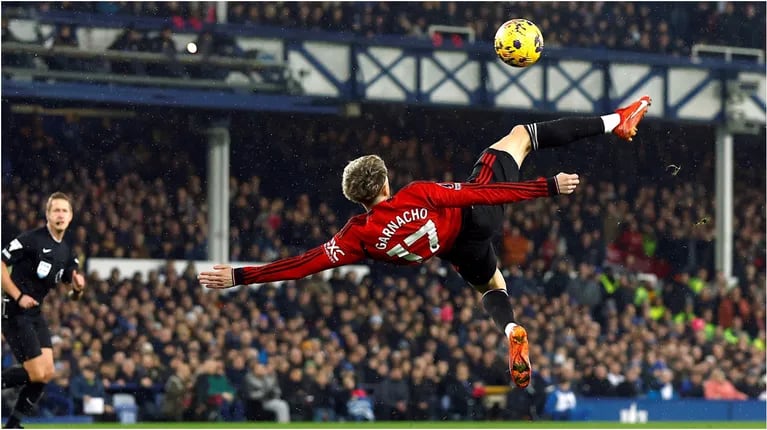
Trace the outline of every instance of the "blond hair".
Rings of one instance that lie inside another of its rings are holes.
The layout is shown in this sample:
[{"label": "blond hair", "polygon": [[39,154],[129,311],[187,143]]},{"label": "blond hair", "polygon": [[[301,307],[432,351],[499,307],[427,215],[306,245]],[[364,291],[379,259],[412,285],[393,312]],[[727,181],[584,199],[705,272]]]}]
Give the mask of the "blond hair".
[{"label": "blond hair", "polygon": [[69,205],[71,211],[73,208],[72,201],[70,197],[66,194],[58,191],[51,194],[48,199],[46,205],[46,212],[50,211],[53,200],[58,200],[56,199],[65,200]]},{"label": "blond hair", "polygon": [[342,179],[342,188],[344,196],[351,201],[359,204],[368,205],[376,198],[383,188],[386,182],[387,176],[387,169],[383,160],[378,155],[366,155],[358,158],[349,162],[344,169]]}]

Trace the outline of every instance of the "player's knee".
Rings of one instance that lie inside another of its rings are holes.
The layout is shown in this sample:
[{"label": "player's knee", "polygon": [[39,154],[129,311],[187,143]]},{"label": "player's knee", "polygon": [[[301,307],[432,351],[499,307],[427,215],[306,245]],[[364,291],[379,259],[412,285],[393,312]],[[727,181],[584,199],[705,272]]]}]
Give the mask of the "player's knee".
[{"label": "player's knee", "polygon": [[528,132],[526,127],[522,125],[515,125],[509,133],[509,137],[516,142],[522,143],[530,141],[530,136]]},{"label": "player's knee", "polygon": [[520,152],[526,154],[531,150],[531,138],[527,129],[522,125],[516,125],[511,131],[507,137],[508,143],[512,148],[516,152]]},{"label": "player's knee", "polygon": [[523,125],[517,125],[505,136],[491,146],[491,148],[507,152],[514,157],[515,161],[520,165],[526,156],[531,150],[531,140],[527,130]]},{"label": "player's knee", "polygon": [[485,294],[489,289],[488,284],[474,284],[470,283],[471,286],[480,294]]},{"label": "player's knee", "polygon": [[496,290],[502,290],[507,291],[505,279],[501,276],[499,277],[495,277],[490,281],[489,286],[488,284],[489,289]]}]

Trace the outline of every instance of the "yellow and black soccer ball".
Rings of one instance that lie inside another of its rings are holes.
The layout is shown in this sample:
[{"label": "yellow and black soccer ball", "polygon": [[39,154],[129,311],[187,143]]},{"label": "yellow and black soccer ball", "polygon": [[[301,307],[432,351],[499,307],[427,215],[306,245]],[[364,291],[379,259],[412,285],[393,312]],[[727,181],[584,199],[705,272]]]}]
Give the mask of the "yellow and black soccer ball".
[{"label": "yellow and black soccer ball", "polygon": [[525,19],[512,19],[500,26],[496,33],[494,43],[496,53],[503,62],[514,67],[528,67],[536,63],[540,57],[543,50],[544,44],[543,37],[540,30],[532,21]]}]

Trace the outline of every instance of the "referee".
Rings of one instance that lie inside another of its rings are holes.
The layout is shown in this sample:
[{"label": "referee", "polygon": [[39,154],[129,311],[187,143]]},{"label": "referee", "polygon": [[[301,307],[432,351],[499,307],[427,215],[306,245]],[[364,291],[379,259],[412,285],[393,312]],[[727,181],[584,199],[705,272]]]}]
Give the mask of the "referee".
[{"label": "referee", "polygon": [[[23,386],[11,415],[4,428],[21,428],[21,419],[30,413],[41,396],[45,385],[54,375],[54,362],[50,330],[42,315],[40,305],[50,290],[60,283],[71,284],[70,298],[77,300],[81,297],[85,287],[85,277],[78,272],[78,262],[65,238],[65,233],[73,218],[73,211],[70,198],[65,193],[55,192],[48,198],[46,206],[46,226],[22,233],[2,250],[2,267],[3,315],[2,334],[21,366],[16,365],[2,371],[2,389]],[[7,268],[12,265],[12,274]]]}]

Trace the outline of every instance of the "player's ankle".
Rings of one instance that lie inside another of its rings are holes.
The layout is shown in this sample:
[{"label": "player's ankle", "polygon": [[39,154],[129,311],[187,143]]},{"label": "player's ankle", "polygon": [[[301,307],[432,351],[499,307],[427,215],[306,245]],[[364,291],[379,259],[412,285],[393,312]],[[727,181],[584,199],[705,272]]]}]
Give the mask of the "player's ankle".
[{"label": "player's ankle", "polygon": [[620,124],[620,115],[616,113],[605,115],[600,117],[604,123],[605,133],[609,133]]},{"label": "player's ankle", "polygon": [[516,323],[512,322],[511,322],[507,324],[504,330],[505,333],[507,338],[509,338],[511,337],[511,333],[513,330],[517,325]]}]

